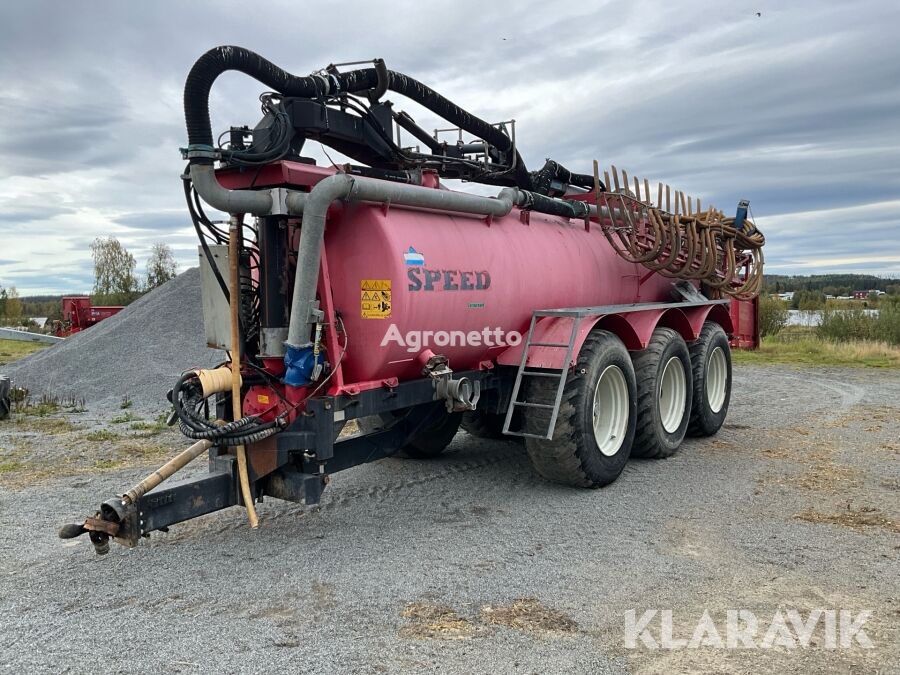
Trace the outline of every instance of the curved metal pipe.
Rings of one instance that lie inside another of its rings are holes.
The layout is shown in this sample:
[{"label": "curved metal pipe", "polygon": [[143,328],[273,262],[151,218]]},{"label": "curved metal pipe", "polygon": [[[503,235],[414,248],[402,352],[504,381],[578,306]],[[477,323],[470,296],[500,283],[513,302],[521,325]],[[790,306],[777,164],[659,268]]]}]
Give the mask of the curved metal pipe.
[{"label": "curved metal pipe", "polygon": [[[202,199],[212,207],[230,214],[248,214],[259,216],[279,214],[299,215],[303,212],[307,193],[279,188],[263,190],[231,189],[224,188],[217,179],[212,164],[192,164],[190,170],[191,179],[195,189]],[[283,203],[279,205],[279,199],[283,199]]]},{"label": "curved metal pipe", "polygon": [[191,179],[194,187],[203,200],[212,207],[230,214],[239,214],[248,213],[254,215],[266,215],[272,211],[273,201],[272,196],[269,190],[230,190],[222,186],[217,180],[214,167],[210,164],[193,163],[190,168]]},{"label": "curved metal pipe", "polygon": [[526,206],[529,196],[516,188],[505,188],[494,198],[343,174],[335,174],[320,181],[310,192],[263,190],[230,190],[221,186],[211,165],[192,164],[191,177],[198,194],[213,207],[231,214],[242,213],[265,215],[280,212],[303,215],[289,327],[286,345],[295,349],[308,345],[312,328],[317,320],[316,292],[327,211],[335,200],[385,202],[401,206],[498,217],[508,215],[514,206]]},{"label": "curved metal pipe", "polygon": [[287,343],[288,347],[298,348],[309,344],[309,338],[317,315],[316,291],[327,210],[335,200],[386,202],[397,205],[499,217],[507,215],[513,207],[522,201],[523,196],[516,188],[505,188],[494,198],[397,183],[345,174],[335,174],[319,182],[306,197],[303,215]]}]

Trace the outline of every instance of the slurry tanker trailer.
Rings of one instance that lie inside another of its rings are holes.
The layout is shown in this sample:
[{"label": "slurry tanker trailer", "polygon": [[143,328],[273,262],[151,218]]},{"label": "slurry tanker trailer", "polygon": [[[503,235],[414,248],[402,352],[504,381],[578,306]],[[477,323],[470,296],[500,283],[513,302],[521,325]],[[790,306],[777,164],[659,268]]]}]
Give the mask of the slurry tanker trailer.
[{"label": "slurry tanker trailer", "polygon": [[[267,497],[316,504],[333,473],[393,455],[433,459],[447,448],[461,428],[479,437],[522,439],[535,471],[549,481],[595,489],[615,481],[630,457],[665,458],[676,452],[686,434],[705,436],[717,433],[728,411],[732,382],[730,345],[753,346],[756,339],[755,299],[762,281],[762,235],[751,222],[745,201],[731,215],[683,193],[595,163],[579,174],[552,160],[531,171],[517,149],[515,120],[487,123],[415,79],[388,69],[382,60],[329,66],[308,76],[294,76],[247,49],[225,45],[208,51],[192,66],[183,92],[188,141],[182,179],[187,208],[199,238],[206,340],[229,355],[220,368],[185,371],[170,390],[171,418],[194,444],[124,494],[106,500],[94,515],[60,530],[64,539],[87,533],[99,553],[108,552],[110,539],[131,547],[156,530],[230,506],[245,507],[251,527],[258,526],[254,505]],[[226,71],[239,71],[263,83],[262,118],[254,127],[233,127],[214,138],[207,105],[214,80]],[[446,121],[450,128],[428,133],[386,96],[406,97]],[[311,140],[340,152],[349,163],[321,167],[303,153]],[[210,472],[184,480],[167,480],[183,466],[206,453]],[[495,197],[447,189],[452,179],[497,186]],[[229,214],[226,220],[210,220],[208,207]]]}]

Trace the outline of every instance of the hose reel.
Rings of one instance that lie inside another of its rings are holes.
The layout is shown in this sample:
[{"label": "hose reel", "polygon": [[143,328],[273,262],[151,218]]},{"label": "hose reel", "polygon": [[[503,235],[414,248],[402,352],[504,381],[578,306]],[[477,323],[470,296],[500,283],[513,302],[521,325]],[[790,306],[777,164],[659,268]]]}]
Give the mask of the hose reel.
[{"label": "hose reel", "polygon": [[649,182],[634,178],[634,192],[630,191],[626,172],[622,170],[623,186],[620,187],[618,172],[615,167],[611,167],[615,187],[605,192],[601,187],[598,164],[594,161],[597,217],[604,235],[618,255],[629,262],[642,265],[649,270],[671,278],[700,281],[710,288],[740,300],[748,300],[757,296],[762,288],[764,236],[747,217],[749,202],[740,203],[735,217],[729,217],[714,207],[701,208],[700,199],[695,200],[681,192],[675,191],[673,209],[671,189],[665,185],[665,210],[663,206],[663,184],[659,184],[656,206],[650,199]]}]

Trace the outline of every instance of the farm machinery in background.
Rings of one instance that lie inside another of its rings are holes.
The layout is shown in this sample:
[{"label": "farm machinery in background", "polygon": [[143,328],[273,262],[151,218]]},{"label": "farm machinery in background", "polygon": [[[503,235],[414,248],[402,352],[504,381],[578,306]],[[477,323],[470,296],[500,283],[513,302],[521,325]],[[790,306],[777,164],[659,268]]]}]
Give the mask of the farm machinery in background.
[{"label": "farm machinery in background", "polygon": [[[461,427],[478,437],[522,439],[536,471],[546,479],[577,487],[599,488],[617,479],[630,457],[668,457],[687,435],[716,434],[728,411],[732,382],[730,343],[753,347],[757,340],[755,299],[762,281],[762,238],[741,201],[733,215],[670,188],[595,165],[578,174],[551,160],[530,171],[517,149],[515,121],[488,124],[408,75],[388,70],[383,61],[330,66],[307,77],[294,76],[247,49],[220,46],[202,55],[189,73],[183,94],[188,137],[182,186],[199,240],[207,343],[226,350],[230,360],[217,369],[185,371],[170,391],[171,418],[194,444],[128,491],[104,502],[94,516],[62,528],[64,539],[88,533],[99,554],[108,551],[110,538],[131,547],[156,530],[227,507],[244,506],[252,527],[258,526],[255,505],[266,497],[315,504],[335,472],[393,455],[430,459],[442,453]],[[260,97],[263,119],[254,127],[231,127],[214,142],[207,103],[216,77],[232,69],[255,78],[271,90]],[[456,128],[456,140],[428,133],[384,96],[390,92],[413,100]],[[329,146],[352,160],[345,165],[319,166],[302,153],[309,140]],[[487,197],[446,189],[447,178],[498,186],[497,196]],[[207,454],[209,474],[165,484],[183,465]],[[227,222],[208,218],[204,204],[228,214]],[[399,129],[415,139],[416,147],[402,147]]]},{"label": "farm machinery in background", "polygon": [[54,334],[58,337],[66,337],[86,329],[104,320],[113,316],[122,310],[125,306],[93,306],[89,296],[67,296],[62,298],[62,320],[54,322]]}]

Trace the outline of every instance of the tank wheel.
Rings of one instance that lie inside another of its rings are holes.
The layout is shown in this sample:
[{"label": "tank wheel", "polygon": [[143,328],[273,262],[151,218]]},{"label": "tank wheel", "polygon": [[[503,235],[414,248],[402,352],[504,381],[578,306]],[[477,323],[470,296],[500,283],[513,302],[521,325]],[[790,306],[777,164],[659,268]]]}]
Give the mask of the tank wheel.
[{"label": "tank wheel", "polygon": [[684,439],[689,423],[692,394],[691,361],[688,347],[680,334],[670,328],[658,327],[653,333],[647,347],[632,356],[637,384],[637,427],[632,456],[643,458],[665,458],[674,454]]},{"label": "tank wheel", "polygon": [[[623,343],[611,332],[599,330],[591,333],[582,346],[575,369],[568,376],[552,440],[526,437],[526,447],[535,471],[550,481],[580,487],[598,488],[613,482],[621,473],[629,457],[635,432],[635,380],[632,362]],[[527,401],[533,403],[554,403],[557,382],[552,378],[533,378],[528,384]],[[525,418],[526,433],[545,434],[552,413],[549,409],[529,408]]]},{"label": "tank wheel", "polygon": [[11,408],[11,385],[9,377],[0,377],[0,421],[8,418]]},{"label": "tank wheel", "polygon": [[502,432],[505,419],[505,414],[490,413],[477,409],[476,410],[464,412],[462,416],[461,427],[467,432],[473,436],[485,439],[494,439],[513,440],[521,437],[505,436]]},{"label": "tank wheel", "polygon": [[392,426],[413,415],[425,414],[430,418],[425,425],[409,438],[398,452],[399,455],[416,459],[430,459],[438,456],[447,448],[457,433],[462,419],[462,413],[447,413],[443,403],[425,405],[359,419],[358,424],[360,430],[366,433]]},{"label": "tank wheel", "polygon": [[730,345],[723,329],[719,324],[708,321],[704,325],[697,340],[690,345],[690,351],[693,375],[693,402],[688,429],[688,435],[702,437],[714,435],[721,428],[727,415],[732,387],[732,366]]}]

